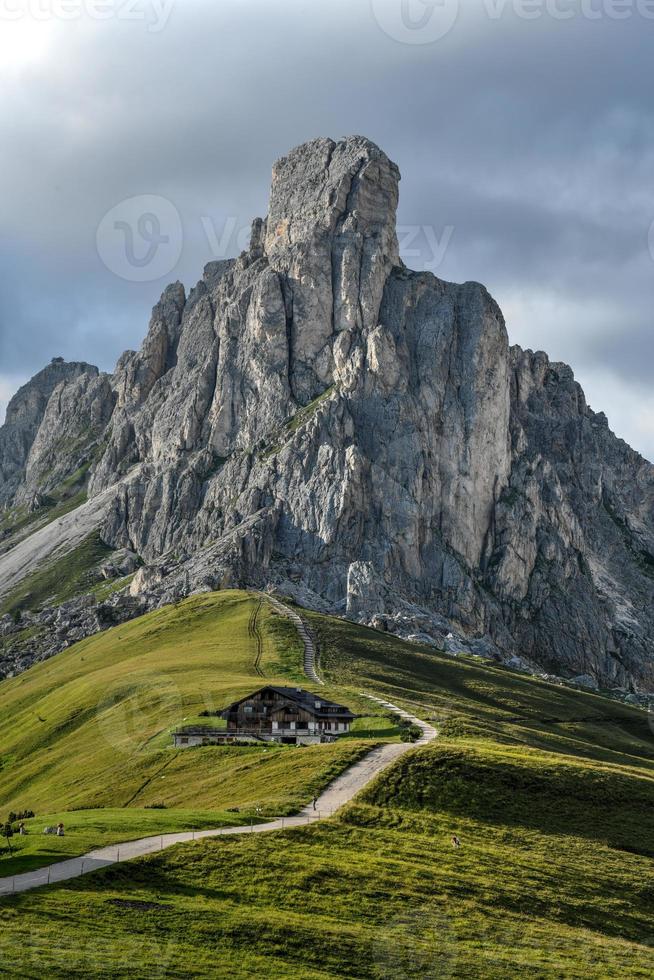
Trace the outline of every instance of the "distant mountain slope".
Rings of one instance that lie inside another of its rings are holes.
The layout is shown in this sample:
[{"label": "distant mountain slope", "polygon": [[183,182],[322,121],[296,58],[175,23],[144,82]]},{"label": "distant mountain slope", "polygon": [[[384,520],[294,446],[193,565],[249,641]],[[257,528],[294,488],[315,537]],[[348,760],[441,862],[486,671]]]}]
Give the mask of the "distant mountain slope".
[{"label": "distant mountain slope", "polygon": [[317,139],[296,149],[275,164],[268,218],[254,221],[250,248],[235,260],[210,263],[189,296],[180,283],[169,286],[156,306],[142,350],[123,354],[111,378],[81,365],[56,366],[57,385],[35,380],[35,406],[19,413],[13,407],[1,432],[0,498],[9,508],[8,524],[25,519],[23,509],[82,469],[89,497],[108,492],[112,500],[98,527],[107,545],[133,551],[150,566],[139,571],[131,589],[151,605],[202,589],[271,583],[306,604],[405,634],[426,634],[439,644],[522,658],[565,676],[588,675],[603,686],[654,690],[654,467],[611,433],[604,415],[591,412],[569,367],[509,345],[501,312],[482,285],[456,285],[405,268],[399,257],[395,226],[399,172],[378,147],[359,136],[337,141]]}]

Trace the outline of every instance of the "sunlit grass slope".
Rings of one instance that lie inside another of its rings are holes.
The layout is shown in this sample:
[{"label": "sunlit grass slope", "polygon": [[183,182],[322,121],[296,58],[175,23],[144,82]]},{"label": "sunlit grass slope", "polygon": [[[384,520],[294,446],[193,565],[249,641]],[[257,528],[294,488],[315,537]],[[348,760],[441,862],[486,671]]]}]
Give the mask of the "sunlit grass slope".
[{"label": "sunlit grass slope", "polygon": [[[295,631],[257,597],[236,591],[192,598],[96,636],[82,642],[0,686],[0,715],[3,725],[0,759],[0,806],[4,810],[57,811],[84,808],[163,805],[198,808],[265,805],[283,812],[293,808],[364,749],[356,740],[302,749],[233,747],[173,751],[170,732],[181,723],[198,722],[200,711],[215,711],[267,681],[307,683],[300,672],[301,652]],[[206,725],[218,719],[201,718]]]},{"label": "sunlit grass slope", "polygon": [[[437,721],[438,741],[405,756],[333,820],[289,833],[201,841],[80,879],[3,901],[0,955],[9,977],[269,977],[307,980],[413,978],[621,978],[653,975],[654,741],[646,713],[596,695],[561,688],[467,658],[455,659],[337,619],[306,614],[319,640],[327,691],[362,712],[376,713],[357,724],[372,737],[396,737],[397,730],[360,696],[363,691],[379,694]],[[0,786],[19,805],[32,806],[30,794],[131,806],[212,807],[290,806],[372,742],[354,738],[309,749],[204,749],[178,753],[167,748],[170,726],[250,689],[257,675],[248,625],[258,600],[241,592],[196,598],[78,646],[0,689],[10,714],[12,742]],[[264,644],[259,666],[271,678],[307,684],[298,672],[301,650],[291,624],[265,609],[260,612]],[[38,733],[52,768],[25,749],[31,738],[40,758]],[[101,780],[91,769],[86,756],[100,760]],[[79,759],[70,761],[77,732]],[[98,705],[85,718],[83,705]],[[452,848],[454,832],[463,846]]]},{"label": "sunlit grass slope", "polygon": [[[19,897],[6,904],[0,951],[13,966],[8,976],[68,977],[71,961],[81,977],[231,977],[242,980],[263,976],[309,980],[356,978],[363,980],[454,978],[598,978],[650,977],[654,971],[651,925],[654,910],[652,829],[646,818],[654,802],[651,780],[610,774],[602,763],[488,743],[454,743],[423,748],[406,757],[335,820],[289,833],[197,842],[62,886]],[[459,850],[450,845],[453,832],[462,840]]]},{"label": "sunlit grass slope", "polygon": [[288,812],[361,750],[360,737],[395,738],[398,730],[378,716],[381,710],[360,695],[363,690],[384,695],[438,722],[441,737],[485,738],[591,758],[627,769],[652,769],[654,747],[646,713],[605,698],[554,686],[491,665],[450,657],[341,620],[307,613],[319,642],[327,694],[346,702],[358,713],[378,717],[358,719],[351,738],[309,749],[225,747],[174,751],[170,732],[181,723],[218,723],[218,719],[200,718],[201,711],[215,711],[268,680],[311,686],[301,672],[301,645],[293,625],[255,595],[232,591],[191,598],[89,639],[0,686],[0,715],[4,721],[0,757],[0,808],[49,812],[79,808],[165,805],[169,807],[216,808],[263,805],[268,811]]},{"label": "sunlit grass slope", "polygon": [[[112,808],[95,809],[45,814],[24,821],[27,831],[26,835],[13,835],[0,862],[0,876],[19,874],[86,853],[96,848],[149,836],[154,836],[171,832],[199,830],[250,822],[250,816],[240,813],[211,810]],[[56,825],[60,822],[64,822],[65,834],[61,836],[43,834],[43,827]]]},{"label": "sunlit grass slope", "polygon": [[525,745],[644,771],[654,773],[654,733],[647,712],[606,697],[555,685],[510,671],[499,665],[468,657],[453,658],[425,646],[414,645],[389,635],[334,618],[305,613],[319,641],[323,668],[331,683],[347,688],[372,690],[437,722],[441,738],[452,737],[486,738],[508,744]]}]

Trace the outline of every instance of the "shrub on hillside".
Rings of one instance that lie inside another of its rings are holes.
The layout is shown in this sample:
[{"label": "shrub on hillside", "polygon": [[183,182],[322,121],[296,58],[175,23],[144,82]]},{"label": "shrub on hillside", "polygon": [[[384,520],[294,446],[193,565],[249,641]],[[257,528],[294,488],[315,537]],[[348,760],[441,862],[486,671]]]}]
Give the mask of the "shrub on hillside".
[{"label": "shrub on hillside", "polygon": [[422,731],[418,725],[412,724],[402,728],[401,739],[404,742],[416,742],[422,736]]},{"label": "shrub on hillside", "polygon": [[8,815],[7,819],[8,823],[12,824],[16,822],[34,817],[35,815],[34,811],[30,810],[26,810],[22,811],[16,812],[11,811]]}]

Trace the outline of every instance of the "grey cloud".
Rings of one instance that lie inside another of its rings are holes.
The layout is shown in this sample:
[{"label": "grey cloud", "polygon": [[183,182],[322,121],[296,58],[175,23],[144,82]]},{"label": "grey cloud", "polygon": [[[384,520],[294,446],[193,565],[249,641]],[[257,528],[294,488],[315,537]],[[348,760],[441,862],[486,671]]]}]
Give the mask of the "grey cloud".
[{"label": "grey cloud", "polygon": [[[0,162],[2,244],[0,255],[0,382],[28,375],[54,354],[91,360],[109,369],[123,348],[139,346],[151,307],[168,279],[194,283],[212,252],[206,222],[220,239],[228,222],[235,230],[226,245],[235,254],[237,232],[265,211],[271,163],[290,147],[312,136],[360,132],[377,141],[402,168],[400,224],[430,227],[440,239],[448,225],[454,229],[437,273],[445,278],[482,280],[507,309],[511,337],[570,361],[581,379],[603,369],[613,380],[611,395],[623,434],[653,457],[654,432],[640,421],[631,425],[633,384],[646,386],[653,344],[651,326],[654,261],[647,248],[647,231],[654,217],[651,41],[654,21],[522,21],[510,14],[495,22],[482,14],[483,4],[464,5],[454,30],[434,45],[414,46],[394,42],[375,24],[369,0],[323,4],[177,1],[165,30],[153,35],[136,22],[60,25],[56,48],[16,79],[0,103],[0,130],[7,151]],[[128,283],[105,269],[95,250],[95,231],[104,214],[121,200],[139,194],[163,195],[177,207],[185,230],[181,258],[169,275],[153,282]],[[427,265],[434,258],[425,237],[410,265]]]}]

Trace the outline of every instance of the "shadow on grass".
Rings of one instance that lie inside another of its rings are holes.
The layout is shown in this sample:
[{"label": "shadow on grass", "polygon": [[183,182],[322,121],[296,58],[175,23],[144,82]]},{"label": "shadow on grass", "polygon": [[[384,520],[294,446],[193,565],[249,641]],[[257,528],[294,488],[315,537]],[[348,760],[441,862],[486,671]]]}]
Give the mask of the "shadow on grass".
[{"label": "shadow on grass", "polygon": [[22,854],[14,851],[10,856],[6,850],[0,861],[0,877],[12,877],[27,872],[37,870],[48,865],[71,859],[76,856],[55,851],[41,851],[37,853]]},{"label": "shadow on grass", "polygon": [[546,834],[581,838],[648,858],[654,857],[654,828],[649,817],[654,809],[654,781],[585,766],[554,765],[548,758],[527,750],[523,764],[453,747],[422,749],[399,760],[382,781],[362,793],[361,801],[386,808],[389,818],[399,810],[450,814],[476,820],[483,824],[527,829]]},{"label": "shadow on grass", "polygon": [[401,735],[402,729],[392,725],[385,728],[379,727],[356,729],[346,734],[339,736],[339,741],[345,741],[363,739],[390,740]]}]

